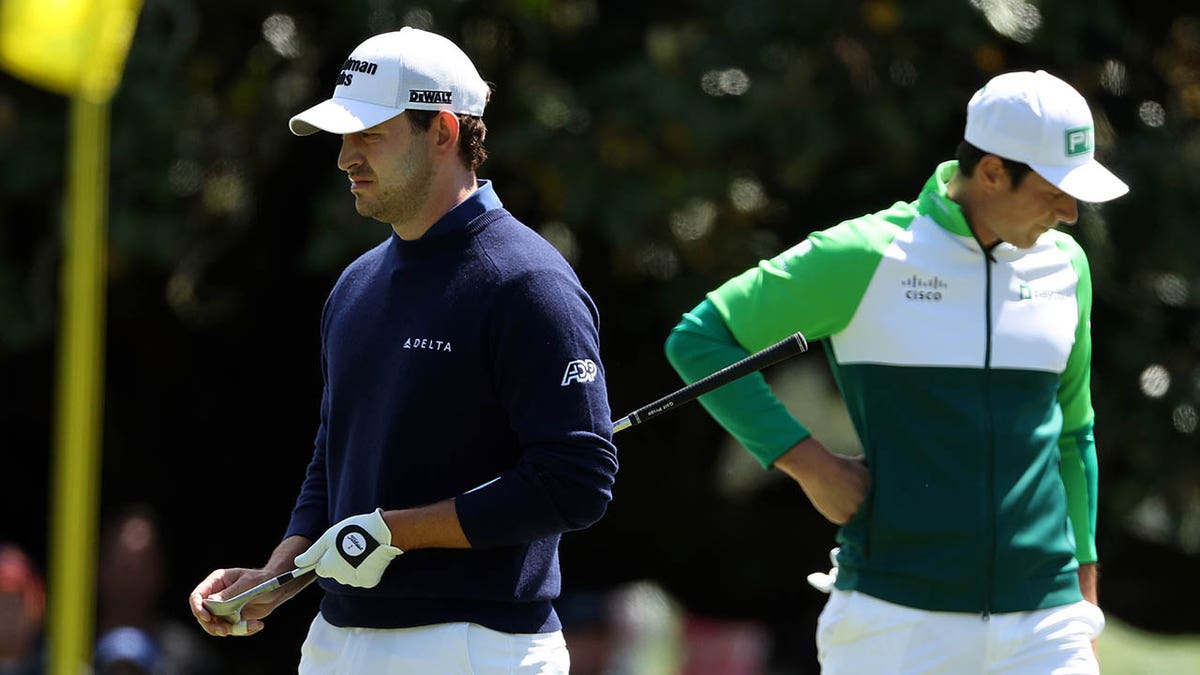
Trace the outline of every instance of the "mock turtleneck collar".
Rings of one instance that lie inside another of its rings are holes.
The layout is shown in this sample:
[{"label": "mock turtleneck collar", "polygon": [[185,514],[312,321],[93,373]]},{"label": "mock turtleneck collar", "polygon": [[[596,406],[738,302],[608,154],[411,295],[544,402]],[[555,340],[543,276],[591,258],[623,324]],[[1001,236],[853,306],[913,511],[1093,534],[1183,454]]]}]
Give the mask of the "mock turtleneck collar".
[{"label": "mock turtleneck collar", "polygon": [[393,232],[392,239],[394,244],[403,247],[420,247],[430,243],[465,233],[471,223],[488,211],[504,207],[496,193],[490,180],[477,180],[475,191],[440,218],[417,240],[403,240]]}]

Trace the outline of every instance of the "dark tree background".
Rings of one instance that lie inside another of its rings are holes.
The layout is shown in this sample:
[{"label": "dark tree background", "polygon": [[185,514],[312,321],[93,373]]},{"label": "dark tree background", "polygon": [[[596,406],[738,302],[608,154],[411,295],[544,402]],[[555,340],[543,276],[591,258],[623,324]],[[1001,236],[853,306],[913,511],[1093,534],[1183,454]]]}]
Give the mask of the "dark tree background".
[{"label": "dark tree background", "polygon": [[[342,267],[390,231],[356,215],[335,160],[339,140],[327,134],[300,139],[287,132],[287,118],[331,93],[341,60],[368,35],[413,24],[458,40],[497,91],[487,113],[491,158],[482,169],[512,212],[560,246],[598,302],[613,415],[623,414],[680,386],[660,347],[679,316],[725,278],[839,220],[913,198],[937,162],[950,157],[964,125],[966,100],[989,77],[1003,70],[1045,68],[1076,84],[1093,105],[1102,157],[1133,189],[1104,208],[1085,207],[1073,232],[1091,256],[1095,288],[1093,381],[1102,482],[1099,543],[1105,566],[1100,598],[1112,615],[1156,632],[1200,631],[1197,613],[1172,611],[1200,602],[1200,456],[1197,452],[1200,328],[1200,14],[1185,3],[969,1],[636,2],[587,0],[471,0],[303,2],[146,0],[112,114],[108,313],[102,507],[107,514],[129,501],[151,502],[168,522],[171,585],[162,610],[187,621],[185,594],[214,567],[262,564],[281,534],[312,447],[319,399],[318,322],[323,299]],[[763,619],[776,637],[771,661],[783,673],[812,669],[812,630],[823,599],[801,577],[825,565],[834,533],[793,486],[759,470],[742,489],[732,490],[725,436],[697,404],[618,436],[622,465],[609,515],[598,525],[563,540],[564,576],[569,589],[598,589],[633,580],[652,579],[698,616]],[[46,565],[67,101],[0,74],[0,446],[3,450],[0,537],[23,543]],[[290,672],[318,594],[310,593],[279,610],[256,640],[220,642],[231,672]]]}]

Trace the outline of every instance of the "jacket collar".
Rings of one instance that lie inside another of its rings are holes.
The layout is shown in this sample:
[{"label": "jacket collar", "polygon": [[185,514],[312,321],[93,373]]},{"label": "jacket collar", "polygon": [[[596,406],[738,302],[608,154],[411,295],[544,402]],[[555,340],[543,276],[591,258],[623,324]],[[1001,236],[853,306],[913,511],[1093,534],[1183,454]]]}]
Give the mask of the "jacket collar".
[{"label": "jacket collar", "polygon": [[948,184],[958,170],[958,163],[955,159],[940,164],[924,186],[919,199],[919,212],[930,217],[940,226],[950,232],[969,239],[965,243],[973,249],[983,252],[990,261],[1010,262],[1020,259],[1029,251],[1005,242],[1000,242],[988,248],[982,247],[977,237],[971,229],[959,204],[948,198]]},{"label": "jacket collar", "polygon": [[974,237],[959,204],[948,198],[948,184],[958,170],[958,163],[955,159],[939,164],[935,171],[925,184],[919,198],[919,211],[929,216],[943,228],[959,236]]}]

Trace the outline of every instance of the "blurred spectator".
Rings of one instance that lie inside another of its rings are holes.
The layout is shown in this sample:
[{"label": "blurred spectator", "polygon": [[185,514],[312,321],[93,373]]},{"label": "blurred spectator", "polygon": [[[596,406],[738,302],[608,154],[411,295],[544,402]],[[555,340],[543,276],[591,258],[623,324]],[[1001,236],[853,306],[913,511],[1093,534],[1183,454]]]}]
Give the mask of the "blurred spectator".
[{"label": "blurred spectator", "polygon": [[565,594],[554,602],[563,624],[563,632],[570,652],[570,675],[668,675],[681,673],[682,661],[681,620],[683,613],[679,603],[654,582],[635,581],[596,591],[576,591]]},{"label": "blurred spectator", "polygon": [[172,672],[161,668],[161,654],[157,643],[142,629],[124,626],[106,631],[97,642],[95,653],[96,669],[97,675],[149,675]]},{"label": "blurred spectator", "polygon": [[617,644],[617,633],[609,594],[602,592],[581,592],[565,593],[554,603],[563,625],[563,632],[570,655],[570,672],[574,675],[610,675],[615,672]]},{"label": "blurred spectator", "polygon": [[145,504],[134,504],[126,507],[107,523],[101,533],[99,556],[97,641],[95,659],[97,672],[102,674],[159,673],[174,675],[214,675],[220,671],[217,657],[190,625],[190,615],[181,620],[162,612],[161,600],[168,575],[161,528],[155,510]]},{"label": "blurred spectator", "polygon": [[759,621],[720,619],[689,614],[684,619],[683,637],[684,662],[680,675],[761,675],[766,672],[770,645],[770,639],[766,626]]},{"label": "blurred spectator", "polygon": [[44,672],[43,629],[43,620],[45,608],[45,590],[42,577],[32,561],[19,546],[12,543],[0,543],[0,675],[39,675]]}]

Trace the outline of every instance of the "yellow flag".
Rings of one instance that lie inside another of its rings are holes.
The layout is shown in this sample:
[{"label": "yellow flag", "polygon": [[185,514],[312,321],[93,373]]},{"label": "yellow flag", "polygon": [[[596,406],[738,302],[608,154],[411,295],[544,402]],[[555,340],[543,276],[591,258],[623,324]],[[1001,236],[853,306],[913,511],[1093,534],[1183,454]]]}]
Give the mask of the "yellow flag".
[{"label": "yellow flag", "polygon": [[141,6],[141,0],[0,0],[0,67],[33,84],[69,96],[80,96],[98,103],[109,100],[119,83]]}]

